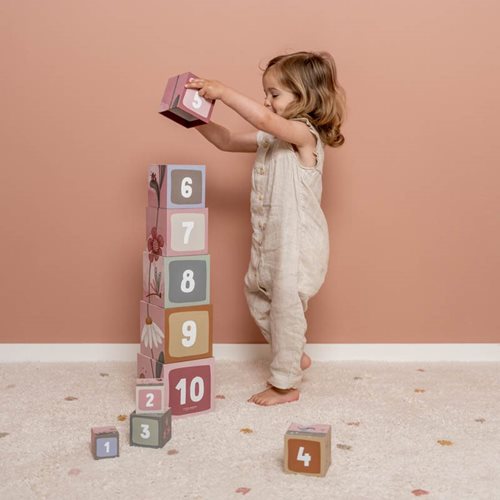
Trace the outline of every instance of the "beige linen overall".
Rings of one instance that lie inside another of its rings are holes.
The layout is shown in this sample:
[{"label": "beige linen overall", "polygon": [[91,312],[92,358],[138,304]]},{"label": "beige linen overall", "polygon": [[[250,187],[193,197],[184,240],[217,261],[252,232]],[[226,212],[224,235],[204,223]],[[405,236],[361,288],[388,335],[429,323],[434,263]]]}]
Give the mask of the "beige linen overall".
[{"label": "beige linen overall", "polygon": [[327,222],[320,205],[322,189],[322,174],[324,159],[324,147],[317,131],[305,117],[296,119],[305,122],[316,139],[316,165],[312,167],[303,166],[292,145],[262,131],[257,132],[258,149],[252,175],[251,207],[252,243],[250,263],[245,279],[245,294],[251,314],[272,349],[271,375],[268,382],[275,387],[282,389],[298,387],[302,378],[300,362],[306,340],[305,335],[307,325],[305,316],[308,300],[317,293],[324,280],[328,265],[329,243]]}]

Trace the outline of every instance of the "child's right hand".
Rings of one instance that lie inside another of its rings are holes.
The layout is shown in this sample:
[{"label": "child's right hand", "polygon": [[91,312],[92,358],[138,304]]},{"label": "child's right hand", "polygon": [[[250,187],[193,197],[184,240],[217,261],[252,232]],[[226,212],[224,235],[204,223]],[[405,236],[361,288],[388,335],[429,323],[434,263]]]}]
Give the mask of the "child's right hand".
[{"label": "child's right hand", "polygon": [[221,99],[226,86],[220,82],[216,80],[209,80],[198,78],[190,78],[188,83],[184,84],[186,88],[199,89],[198,94],[206,99],[213,99],[211,100]]}]

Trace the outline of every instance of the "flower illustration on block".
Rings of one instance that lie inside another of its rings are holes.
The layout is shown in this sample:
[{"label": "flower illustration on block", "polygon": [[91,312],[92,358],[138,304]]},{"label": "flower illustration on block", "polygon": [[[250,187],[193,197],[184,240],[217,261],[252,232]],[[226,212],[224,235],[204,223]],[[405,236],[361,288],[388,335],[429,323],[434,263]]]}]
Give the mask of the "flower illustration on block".
[{"label": "flower illustration on block", "polygon": [[142,330],[141,337],[141,341],[144,342],[145,347],[153,349],[161,345],[164,338],[164,334],[159,326],[153,322],[151,318],[147,316]]},{"label": "flower illustration on block", "polygon": [[165,242],[163,236],[157,232],[157,228],[153,227],[151,230],[151,233],[148,239],[149,262],[153,262],[153,260],[157,261],[162,254],[162,248]]}]

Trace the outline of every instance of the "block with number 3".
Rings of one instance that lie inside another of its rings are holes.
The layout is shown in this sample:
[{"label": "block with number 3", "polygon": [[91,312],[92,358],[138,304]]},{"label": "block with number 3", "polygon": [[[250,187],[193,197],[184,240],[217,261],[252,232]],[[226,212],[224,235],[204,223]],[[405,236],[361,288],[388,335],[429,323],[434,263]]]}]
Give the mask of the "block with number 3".
[{"label": "block with number 3", "polygon": [[130,446],[139,446],[155,448],[162,448],[171,438],[171,412],[169,408],[166,412],[161,413],[139,414],[135,411],[130,414]]},{"label": "block with number 3", "polygon": [[169,79],[161,101],[159,113],[171,119],[187,128],[205,124],[209,122],[213,109],[215,101],[200,96],[197,89],[186,89],[185,84],[192,78],[197,78],[194,74],[188,72],[174,76]]},{"label": "block with number 3", "polygon": [[331,461],[331,426],[319,424],[303,426],[292,422],[285,435],[284,466],[284,471],[288,473],[297,473],[316,476],[325,476],[330,465]]}]

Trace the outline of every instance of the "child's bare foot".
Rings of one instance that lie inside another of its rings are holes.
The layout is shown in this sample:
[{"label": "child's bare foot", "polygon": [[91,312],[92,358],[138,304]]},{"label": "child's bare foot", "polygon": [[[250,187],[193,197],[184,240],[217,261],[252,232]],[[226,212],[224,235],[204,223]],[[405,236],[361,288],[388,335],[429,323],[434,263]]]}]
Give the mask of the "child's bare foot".
[{"label": "child's bare foot", "polygon": [[282,390],[272,386],[267,389],[259,393],[253,395],[247,402],[253,402],[258,405],[267,406],[291,402],[295,401],[299,399],[299,391],[296,389],[292,389]]},{"label": "child's bare foot", "polygon": [[311,365],[312,362],[310,357],[304,352],[302,355],[301,359],[300,366],[302,370],[308,369]]}]

